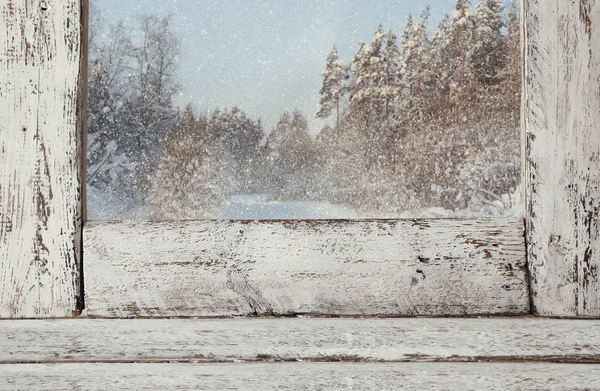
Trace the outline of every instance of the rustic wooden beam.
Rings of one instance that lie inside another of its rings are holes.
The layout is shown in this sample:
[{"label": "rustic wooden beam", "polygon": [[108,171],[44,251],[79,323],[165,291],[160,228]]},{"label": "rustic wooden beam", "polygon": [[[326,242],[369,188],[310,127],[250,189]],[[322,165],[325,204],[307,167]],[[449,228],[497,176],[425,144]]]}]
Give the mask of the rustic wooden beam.
[{"label": "rustic wooden beam", "polygon": [[529,295],[526,277],[524,231],[522,219],[433,219],[429,220],[317,221],[247,221],[114,222],[92,223],[84,228],[84,247],[86,274],[86,314],[93,316],[116,317],[147,316],[199,316],[319,314],[416,316],[421,315],[529,315]]},{"label": "rustic wooden beam", "polygon": [[9,1],[0,3],[0,318],[72,316],[77,309],[80,293],[81,177],[80,166],[83,154],[81,148],[82,107],[84,78],[83,65],[85,61],[82,51],[84,36],[81,22],[85,12],[81,0],[63,0],[57,1],[37,0]]},{"label": "rustic wooden beam", "polygon": [[563,1],[559,0],[525,0],[523,4],[524,12],[524,38],[525,70],[524,74],[525,178],[527,201],[527,238],[533,309],[537,315],[600,317],[600,288],[598,270],[600,262],[600,227],[599,223],[600,201],[600,2],[596,0]]}]

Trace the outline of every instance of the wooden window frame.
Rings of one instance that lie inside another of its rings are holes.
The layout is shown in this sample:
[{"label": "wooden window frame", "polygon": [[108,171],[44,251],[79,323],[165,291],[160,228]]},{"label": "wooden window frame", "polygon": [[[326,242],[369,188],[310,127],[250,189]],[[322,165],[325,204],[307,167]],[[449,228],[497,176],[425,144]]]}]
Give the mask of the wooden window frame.
[{"label": "wooden window frame", "polygon": [[85,151],[87,0],[28,0],[17,5],[9,1],[0,6],[0,188],[0,318],[70,317],[79,314],[85,298],[91,316],[187,316],[320,314],[325,315],[526,315],[573,317],[599,317],[600,208],[600,5],[598,0],[559,1],[522,0],[524,70],[522,123],[524,187],[526,206],[525,227],[520,220],[409,220],[286,222],[115,222],[84,225],[85,183],[83,164]]}]

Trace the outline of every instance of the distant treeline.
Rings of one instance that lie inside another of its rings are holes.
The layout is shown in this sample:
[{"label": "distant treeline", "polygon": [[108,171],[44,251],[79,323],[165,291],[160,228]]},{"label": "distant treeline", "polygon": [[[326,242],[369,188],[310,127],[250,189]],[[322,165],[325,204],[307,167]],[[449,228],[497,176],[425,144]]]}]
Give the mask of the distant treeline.
[{"label": "distant treeline", "polygon": [[154,218],[218,218],[218,211],[232,194],[265,193],[278,200],[315,200],[343,204],[371,215],[393,217],[403,211],[435,206],[450,209],[476,208],[486,203],[503,200],[517,189],[520,177],[519,119],[521,80],[521,63],[518,8],[514,2],[505,10],[502,1],[482,0],[474,10],[469,0],[458,0],[454,11],[443,19],[434,35],[428,30],[429,8],[425,9],[417,21],[410,15],[400,38],[379,26],[371,42],[361,44],[348,65],[339,59],[335,46],[326,58],[320,106],[316,116],[331,121],[315,138],[310,137],[305,117],[298,111],[283,114],[274,129],[266,133],[261,124],[236,107],[198,117],[189,106],[180,112],[171,105],[177,86],[174,76],[179,50],[178,40],[171,31],[169,18],[141,17],[136,35],[129,34],[122,23],[109,27],[101,43],[94,36],[90,72],[88,177],[90,185],[107,190],[146,206]]}]

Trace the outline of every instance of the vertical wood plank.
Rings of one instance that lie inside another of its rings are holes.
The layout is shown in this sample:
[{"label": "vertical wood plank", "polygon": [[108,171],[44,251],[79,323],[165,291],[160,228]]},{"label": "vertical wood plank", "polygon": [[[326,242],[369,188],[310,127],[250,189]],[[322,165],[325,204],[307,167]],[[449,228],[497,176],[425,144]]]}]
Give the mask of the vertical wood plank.
[{"label": "vertical wood plank", "polygon": [[524,112],[526,139],[526,172],[528,257],[532,284],[532,306],[537,315],[600,317],[599,285],[597,268],[600,261],[600,233],[598,223],[600,204],[600,5],[598,0],[580,0],[567,2],[560,0],[526,0],[524,4],[525,64]]},{"label": "vertical wood plank", "polygon": [[82,36],[82,0],[7,0],[0,3],[0,318],[72,316],[78,305],[81,221],[81,112],[83,75]]},{"label": "vertical wood plank", "polygon": [[579,169],[580,181],[579,199],[580,215],[581,222],[578,227],[578,245],[580,250],[578,255],[579,285],[578,309],[581,315],[596,317],[600,316],[600,283],[598,273],[598,267],[600,263],[600,227],[599,223],[600,201],[600,3],[596,0],[589,0],[580,2],[579,9],[579,15],[578,33],[583,35],[581,52],[577,66],[581,66],[580,81],[578,85],[577,95],[581,100],[576,103],[576,109],[581,111],[580,116],[576,117],[575,126],[581,129],[578,148],[580,165]]}]

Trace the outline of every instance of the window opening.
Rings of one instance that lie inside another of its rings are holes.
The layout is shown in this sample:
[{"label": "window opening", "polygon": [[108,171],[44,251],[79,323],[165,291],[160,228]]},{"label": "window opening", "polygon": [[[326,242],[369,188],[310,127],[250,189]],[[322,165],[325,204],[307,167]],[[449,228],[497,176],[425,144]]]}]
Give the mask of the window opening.
[{"label": "window opening", "polygon": [[87,176],[88,214],[90,220],[129,219],[291,219],[520,216],[520,122],[521,60],[518,3],[514,1],[483,0],[473,3],[467,0],[391,1],[315,1],[298,3],[283,1],[181,1],[174,3],[155,0],[133,3],[109,0],[91,2],[90,26]]}]

